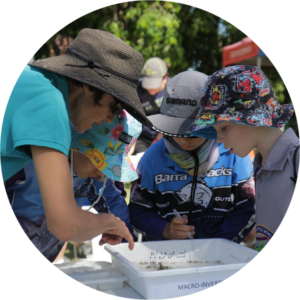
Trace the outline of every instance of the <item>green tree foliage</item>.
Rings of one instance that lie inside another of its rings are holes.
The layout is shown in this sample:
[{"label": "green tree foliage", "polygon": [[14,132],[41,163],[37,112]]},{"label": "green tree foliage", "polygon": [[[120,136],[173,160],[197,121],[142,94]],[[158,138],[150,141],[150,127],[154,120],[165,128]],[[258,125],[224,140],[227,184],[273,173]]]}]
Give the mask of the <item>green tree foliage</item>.
[{"label": "green tree foliage", "polygon": [[162,2],[156,1],[154,2],[143,1],[139,2],[128,4],[126,10],[121,12],[117,10],[117,6],[115,6],[114,18],[112,22],[108,22],[104,24],[103,29],[111,32],[125,41],[131,46],[143,54],[145,60],[153,56],[160,56],[172,69],[179,68],[187,68],[188,64],[184,57],[184,49],[181,42],[181,36],[178,32],[180,25],[180,20],[177,14],[180,9],[180,4],[169,2]]},{"label": "green tree foliage", "polygon": [[208,74],[210,74],[221,68],[222,54],[220,43],[219,26],[220,18],[203,10],[192,8],[186,5],[183,5],[179,13],[180,18],[183,24],[180,29],[180,34],[182,35],[183,43],[185,50],[185,56],[190,66],[195,70]]},{"label": "green tree foliage", "polygon": [[[166,1],[137,1],[121,3],[97,10],[78,19],[61,29],[58,33],[75,37],[82,28],[92,28],[104,30],[113,33],[142,54],[145,60],[154,56],[160,57],[167,63],[170,77],[189,68],[208,74],[210,74],[222,68],[222,47],[232,44],[239,41],[246,36],[245,34],[231,24],[210,13],[187,5]],[[262,68],[270,80],[280,103],[287,103],[291,102],[288,92],[283,81],[275,68]],[[56,33],[35,55],[35,59],[48,57]],[[298,126],[294,115],[288,126],[292,127],[298,135]]]}]

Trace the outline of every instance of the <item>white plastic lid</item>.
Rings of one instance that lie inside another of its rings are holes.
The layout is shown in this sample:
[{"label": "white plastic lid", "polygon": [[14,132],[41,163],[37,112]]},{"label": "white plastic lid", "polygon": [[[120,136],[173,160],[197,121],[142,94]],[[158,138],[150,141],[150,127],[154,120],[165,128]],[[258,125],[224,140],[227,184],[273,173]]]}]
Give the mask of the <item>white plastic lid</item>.
[{"label": "white plastic lid", "polygon": [[72,262],[70,263],[65,263],[56,265],[57,268],[74,279],[84,284],[100,283],[104,283],[121,282],[126,281],[128,278],[120,273],[117,268],[110,263],[106,262]]}]

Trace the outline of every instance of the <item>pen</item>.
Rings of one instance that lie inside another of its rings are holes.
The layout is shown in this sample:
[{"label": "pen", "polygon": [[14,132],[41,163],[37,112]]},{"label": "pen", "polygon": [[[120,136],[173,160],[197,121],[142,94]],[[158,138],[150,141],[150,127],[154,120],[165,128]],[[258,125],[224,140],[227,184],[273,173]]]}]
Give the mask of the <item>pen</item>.
[{"label": "pen", "polygon": [[[176,209],[173,209],[173,211],[176,217],[180,218],[181,219],[183,218],[181,216]],[[189,232],[187,232],[190,239],[193,239],[193,237],[191,233]]]}]

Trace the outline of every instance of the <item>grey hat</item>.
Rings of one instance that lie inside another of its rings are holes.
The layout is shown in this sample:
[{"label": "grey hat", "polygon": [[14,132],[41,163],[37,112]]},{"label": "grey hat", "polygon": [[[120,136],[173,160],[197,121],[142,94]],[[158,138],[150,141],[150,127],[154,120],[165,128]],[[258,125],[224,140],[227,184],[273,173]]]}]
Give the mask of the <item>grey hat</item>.
[{"label": "grey hat", "polygon": [[164,61],[161,59],[157,57],[153,57],[148,59],[144,65],[142,72],[142,87],[145,89],[156,89],[160,87],[164,76],[167,74],[167,67]]},{"label": "grey hat", "polygon": [[47,70],[76,80],[110,94],[123,104],[123,106],[132,116],[145,125],[149,127],[152,125],[147,118],[136,91],[140,76],[140,73],[143,67],[143,58],[141,54],[128,45],[123,41],[112,34],[104,31],[86,28],[81,30],[77,36],[67,49],[64,55],[41,59],[29,63],[30,66]]},{"label": "grey hat", "polygon": [[160,114],[153,115],[148,117],[153,125],[153,129],[165,135],[180,137],[191,137],[188,132],[189,126],[193,123],[198,112],[203,86],[208,76],[202,73],[195,71],[186,71],[181,73],[180,73],[171,79],[166,85],[164,91],[164,96],[160,110]]}]

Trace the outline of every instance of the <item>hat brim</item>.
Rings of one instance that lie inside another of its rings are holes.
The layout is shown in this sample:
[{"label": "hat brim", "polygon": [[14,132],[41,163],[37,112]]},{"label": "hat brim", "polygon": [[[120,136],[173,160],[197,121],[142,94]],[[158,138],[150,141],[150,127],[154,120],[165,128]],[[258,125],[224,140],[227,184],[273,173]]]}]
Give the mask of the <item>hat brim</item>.
[{"label": "hat brim", "polygon": [[194,121],[194,119],[184,118],[173,117],[163,114],[157,114],[148,117],[150,121],[151,121],[153,125],[152,129],[153,129],[165,135],[174,136],[185,136],[187,137],[191,135],[187,132],[187,131],[190,126]]},{"label": "hat brim", "polygon": [[[70,149],[73,151],[78,152],[86,156],[91,159],[93,163],[97,168],[100,171],[107,177],[116,181],[123,182],[131,182],[139,178],[138,177],[138,176],[133,164],[130,159],[131,158],[127,155],[120,155],[116,159],[116,156],[108,155],[110,154],[105,153],[105,163],[113,166],[114,160],[119,159],[122,161],[120,165],[118,170],[108,171],[108,169],[106,168],[102,169],[98,167],[97,166],[93,161],[90,156],[89,156],[82,151],[72,148]],[[102,155],[106,148],[104,145],[98,145],[98,150],[99,148]]]},{"label": "hat brim", "polygon": [[207,139],[216,139],[217,135],[216,130],[212,127],[207,127],[200,130],[194,131],[189,131],[190,127],[194,124],[194,119],[188,118],[183,118],[173,117],[162,114],[155,114],[157,115],[148,116],[153,125],[152,129],[167,136],[182,137],[190,137],[192,136],[203,137]]},{"label": "hat brim", "polygon": [[[227,114],[221,111],[216,111],[212,112],[203,110],[201,114],[198,114],[196,119],[190,127],[189,131],[192,135],[197,136],[202,136],[203,132],[208,131],[211,127],[216,133],[216,130],[211,126],[225,122],[234,122],[243,125],[253,127],[263,127],[283,128],[291,117],[294,111],[293,104],[289,103],[290,104],[279,105],[281,113],[278,117],[270,110],[268,115],[262,114],[257,113],[257,109],[262,109],[269,110],[268,105],[264,104],[258,103],[258,107],[242,111],[238,111],[240,115],[238,118],[232,114]],[[216,120],[217,113],[219,115]]]},{"label": "hat brim", "polygon": [[133,117],[146,126],[151,128],[152,125],[146,116],[136,91],[136,87],[133,83],[108,72],[102,69],[97,69],[102,75],[108,75],[108,77],[99,75],[96,71],[90,68],[87,63],[76,57],[66,53],[61,56],[52,57],[31,62],[29,65],[33,67],[43,69],[66,77],[71,78],[98,89],[110,94],[124,104],[126,111],[133,116]]},{"label": "hat brim", "polygon": [[189,133],[193,136],[199,137],[203,137],[207,139],[217,139],[217,133],[214,127],[213,126],[209,126],[199,129],[195,128],[194,130],[189,131]]},{"label": "hat brim", "polygon": [[[73,125],[70,122],[71,136],[72,134],[71,145],[71,150],[81,153],[89,158],[98,170],[108,177],[117,181],[126,182],[130,182],[136,180],[138,176],[133,164],[130,159],[128,152],[140,134],[142,129],[142,126],[128,114],[125,114],[119,119],[116,114],[112,123],[103,122],[100,126],[95,124],[92,129],[88,129],[84,133],[80,134],[77,133]],[[123,139],[119,138],[124,133],[126,138],[131,137],[130,144]]]},{"label": "hat brim", "polygon": [[143,77],[142,79],[142,83],[141,83],[143,88],[146,89],[157,89],[161,86],[163,79],[162,77],[157,78],[149,77]]}]

